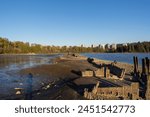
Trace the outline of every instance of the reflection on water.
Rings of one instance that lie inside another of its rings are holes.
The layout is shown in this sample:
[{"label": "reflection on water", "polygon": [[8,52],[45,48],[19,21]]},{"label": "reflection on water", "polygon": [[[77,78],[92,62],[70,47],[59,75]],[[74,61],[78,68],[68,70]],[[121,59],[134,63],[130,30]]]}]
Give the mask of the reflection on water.
[{"label": "reflection on water", "polygon": [[14,68],[16,69],[21,67],[22,68],[26,68],[31,67],[35,65],[44,64],[49,63],[51,58],[55,57],[57,55],[0,55],[0,69],[3,68],[7,68],[11,69],[11,68],[15,69]]},{"label": "reflection on water", "polygon": [[[26,76],[21,76],[17,74],[18,71],[23,69],[28,68],[34,67],[38,65],[46,64],[50,64],[51,63],[51,59],[57,57],[61,55],[0,55],[0,100],[2,95],[3,97],[4,95],[8,96],[8,94],[13,93],[13,94],[15,93],[14,88],[19,87],[25,88],[27,86],[26,83]],[[35,81],[34,79],[33,84],[37,84],[42,83],[37,79],[35,77]],[[43,81],[46,79],[42,79]]]}]

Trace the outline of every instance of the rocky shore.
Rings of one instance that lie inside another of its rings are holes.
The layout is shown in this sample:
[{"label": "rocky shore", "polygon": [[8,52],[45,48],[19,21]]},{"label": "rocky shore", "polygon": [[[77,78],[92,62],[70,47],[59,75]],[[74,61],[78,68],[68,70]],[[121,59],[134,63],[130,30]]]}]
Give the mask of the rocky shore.
[{"label": "rocky shore", "polygon": [[[41,65],[36,67],[24,69],[18,72],[18,74],[24,78],[25,78],[30,74],[32,74],[33,77],[32,80],[36,85],[32,87],[32,98],[30,99],[37,100],[62,100],[68,99],[71,100],[76,100],[85,99],[82,94],[77,91],[78,87],[75,87],[75,85],[72,85],[74,80],[80,78],[81,76],[81,74],[79,74],[79,71],[83,71],[88,69],[93,70],[97,70],[97,67],[87,61],[87,57],[82,56],[78,55],[77,56],[73,55],[64,55],[64,56],[53,59],[53,64],[45,65]],[[133,70],[133,65],[124,63],[116,62],[115,65],[121,68],[125,68],[127,70],[126,73],[126,77],[130,79],[131,73]],[[16,92],[19,91],[19,93],[12,96],[6,97],[4,98],[7,99],[26,99],[26,96],[25,89],[19,89],[21,90],[16,90]],[[113,61],[109,61],[94,59],[94,62],[97,64],[110,64],[114,63]],[[84,82],[86,81],[82,81],[80,82]]]}]

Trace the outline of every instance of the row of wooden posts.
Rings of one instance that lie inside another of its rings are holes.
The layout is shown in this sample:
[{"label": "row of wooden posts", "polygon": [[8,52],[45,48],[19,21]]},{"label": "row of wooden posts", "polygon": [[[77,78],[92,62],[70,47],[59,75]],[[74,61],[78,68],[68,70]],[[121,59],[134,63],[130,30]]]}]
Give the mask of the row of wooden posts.
[{"label": "row of wooden posts", "polygon": [[[142,74],[148,74],[146,75],[150,74],[150,59],[147,57],[146,57],[142,59]],[[133,58],[134,64],[134,73],[138,73],[139,72],[138,67],[138,59],[135,55]]]}]

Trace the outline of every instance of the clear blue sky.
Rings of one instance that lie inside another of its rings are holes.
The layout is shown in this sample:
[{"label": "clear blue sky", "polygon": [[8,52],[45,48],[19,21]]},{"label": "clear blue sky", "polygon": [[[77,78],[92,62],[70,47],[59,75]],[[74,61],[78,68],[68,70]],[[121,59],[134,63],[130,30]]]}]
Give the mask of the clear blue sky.
[{"label": "clear blue sky", "polygon": [[33,43],[37,43],[47,45],[79,45],[83,44],[88,45],[92,44],[121,43],[127,42],[146,41],[150,41],[150,0],[0,0],[0,37],[7,37],[9,40],[14,41],[18,40],[21,41]]}]

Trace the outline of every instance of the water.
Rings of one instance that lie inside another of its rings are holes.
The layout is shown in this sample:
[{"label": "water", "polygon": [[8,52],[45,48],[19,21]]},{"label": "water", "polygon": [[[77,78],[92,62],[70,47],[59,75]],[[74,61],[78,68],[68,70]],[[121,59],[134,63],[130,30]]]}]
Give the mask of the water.
[{"label": "water", "polygon": [[[26,68],[29,68],[44,64],[51,64],[51,59],[55,58],[56,57],[61,56],[58,54],[56,55],[0,55],[0,99],[4,99],[1,97],[7,96],[9,93],[11,96],[11,92],[13,94],[15,94],[14,89],[15,88],[17,87],[24,88],[25,84],[24,86],[25,82],[26,82],[24,77],[19,75],[18,72],[19,71]],[[37,86],[39,82],[40,83],[38,78],[34,78],[33,84],[37,84],[35,85]],[[44,78],[40,81],[44,80],[43,81],[45,80]]]},{"label": "water", "polygon": [[83,53],[85,54],[80,54],[88,57],[95,58],[105,60],[114,61],[115,60],[119,62],[123,62],[133,64],[133,56],[137,56],[139,60],[139,64],[141,64],[142,57],[143,58],[147,57],[150,58],[150,53]]}]

